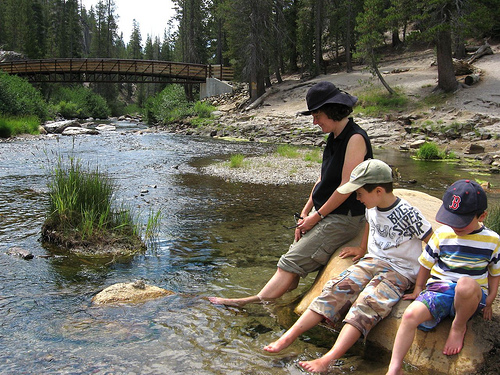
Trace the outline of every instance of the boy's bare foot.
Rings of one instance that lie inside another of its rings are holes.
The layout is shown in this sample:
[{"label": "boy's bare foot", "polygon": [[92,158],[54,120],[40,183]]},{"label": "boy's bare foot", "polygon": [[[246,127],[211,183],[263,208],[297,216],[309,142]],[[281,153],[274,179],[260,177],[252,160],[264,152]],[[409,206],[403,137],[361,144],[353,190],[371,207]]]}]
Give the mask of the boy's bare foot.
[{"label": "boy's bare foot", "polygon": [[402,369],[403,368],[393,369],[389,368],[386,374],[387,375],[403,375],[404,373]]},{"label": "boy's bare foot", "polygon": [[294,340],[292,339],[288,339],[287,337],[283,336],[276,341],[264,347],[263,350],[264,350],[270,353],[277,353],[288,347]]},{"label": "boy's bare foot", "polygon": [[306,371],[315,373],[316,372],[320,373],[324,372],[328,372],[329,368],[330,362],[329,360],[322,357],[312,361],[299,361],[299,365],[306,370]]},{"label": "boy's bare foot", "polygon": [[464,339],[467,327],[465,325],[464,328],[456,327],[452,323],[448,337],[443,350],[443,354],[448,355],[454,355],[459,353],[463,347]]}]

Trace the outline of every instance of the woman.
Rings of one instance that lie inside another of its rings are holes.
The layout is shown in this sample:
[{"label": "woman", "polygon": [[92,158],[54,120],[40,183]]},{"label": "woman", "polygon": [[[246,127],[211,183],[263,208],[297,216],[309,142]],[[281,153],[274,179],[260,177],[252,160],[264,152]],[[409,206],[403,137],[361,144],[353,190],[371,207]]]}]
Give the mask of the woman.
[{"label": "woman", "polygon": [[302,115],[312,115],[314,124],[320,126],[323,132],[330,134],[323,154],[321,173],[302,211],[295,232],[295,240],[288,252],[281,257],[278,263],[276,272],[257,295],[241,298],[230,298],[208,297],[212,303],[235,306],[242,306],[248,303],[272,301],[297,287],[300,277],[306,277],[308,273],[316,271],[326,264],[335,250],[356,236],[364,226],[364,205],[357,201],[355,194],[345,195],[336,192],[337,187],[349,181],[352,170],[361,162],[373,157],[371,145],[367,134],[349,116],[358,98],[342,91],[330,82],[319,82],[309,89],[306,98],[308,109]]}]

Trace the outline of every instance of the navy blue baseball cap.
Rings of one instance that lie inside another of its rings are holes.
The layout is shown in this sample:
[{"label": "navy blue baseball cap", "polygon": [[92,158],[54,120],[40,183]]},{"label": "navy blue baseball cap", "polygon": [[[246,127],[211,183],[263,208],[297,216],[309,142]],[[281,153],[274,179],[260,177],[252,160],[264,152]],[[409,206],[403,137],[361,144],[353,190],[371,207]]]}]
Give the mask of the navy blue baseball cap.
[{"label": "navy blue baseball cap", "polygon": [[316,84],[309,89],[306,95],[306,99],[308,110],[299,113],[303,115],[310,115],[310,113],[319,109],[326,104],[330,103],[337,104],[342,104],[352,108],[358,100],[358,98],[347,93],[337,88],[332,82],[322,81]]},{"label": "navy blue baseball cap", "polygon": [[487,209],[487,199],[486,194],[481,186],[476,182],[471,180],[463,179],[452,184],[445,192],[442,200],[443,202],[436,215],[436,221],[454,228],[463,228],[470,224],[474,217],[479,213],[481,213]]}]

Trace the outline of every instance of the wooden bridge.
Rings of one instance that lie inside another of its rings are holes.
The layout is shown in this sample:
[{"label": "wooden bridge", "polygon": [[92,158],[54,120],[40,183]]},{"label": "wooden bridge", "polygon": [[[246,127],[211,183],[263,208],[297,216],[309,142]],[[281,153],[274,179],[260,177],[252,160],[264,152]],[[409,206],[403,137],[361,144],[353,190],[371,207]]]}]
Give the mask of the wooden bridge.
[{"label": "wooden bridge", "polygon": [[63,58],[59,59],[19,60],[5,62],[0,62],[0,70],[26,78],[29,82],[90,82],[113,83],[203,83],[209,78],[216,78],[222,81],[229,81],[233,79],[233,69],[229,67],[223,67],[219,65],[210,65],[147,60],[88,58]]}]

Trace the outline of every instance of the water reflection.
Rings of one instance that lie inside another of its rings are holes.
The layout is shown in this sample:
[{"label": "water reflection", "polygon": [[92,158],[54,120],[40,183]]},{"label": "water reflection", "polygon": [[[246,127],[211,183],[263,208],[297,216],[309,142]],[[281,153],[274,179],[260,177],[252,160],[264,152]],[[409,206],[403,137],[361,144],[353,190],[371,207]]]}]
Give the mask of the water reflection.
[{"label": "water reflection", "polygon": [[408,153],[387,149],[387,150],[374,150],[375,156],[385,161],[392,166],[396,168],[401,174],[400,187],[412,189],[425,192],[435,197],[442,198],[443,193],[450,184],[457,180],[465,178],[488,182],[491,184],[491,188],[487,192],[489,200],[492,204],[498,204],[500,197],[500,174],[489,174],[488,167],[483,165],[478,161],[469,160],[469,162],[447,161],[430,161],[416,160]]},{"label": "water reflection", "polygon": [[[301,282],[299,288],[274,306],[255,305],[240,309],[213,306],[203,296],[211,295],[238,296],[256,293],[274,272],[277,259],[287,249],[294,232],[282,227],[290,223],[293,213],[302,208],[312,186],[265,186],[225,182],[217,178],[198,174],[199,165],[237,153],[257,155],[269,152],[274,146],[248,143],[236,143],[165,134],[141,134],[133,132],[135,124],[128,128],[94,137],[86,137],[33,140],[17,140],[0,144],[0,225],[0,373],[19,373],[171,374],[180,373],[209,374],[302,374],[295,362],[318,357],[327,351],[334,338],[321,329],[303,337],[279,355],[268,355],[261,348],[280,336],[284,328],[295,319],[288,305],[310,286],[313,276]],[[42,247],[38,240],[47,202],[47,177],[52,163],[58,155],[72,155],[111,174],[119,187],[118,196],[136,208],[144,221],[150,209],[161,210],[164,214],[158,246],[132,258],[99,261],[61,253]],[[441,196],[445,186],[460,174],[473,173],[448,164],[418,163],[400,153],[378,150],[375,155],[400,168],[403,180],[415,179],[418,183],[402,185]],[[137,305],[94,307],[90,302],[93,295],[112,283],[132,281],[137,279],[174,291],[176,295]],[[345,372],[383,374],[385,365],[359,358],[365,347],[360,343],[333,373]],[[36,256],[31,262],[4,254],[10,246],[18,246],[31,250]]]}]

